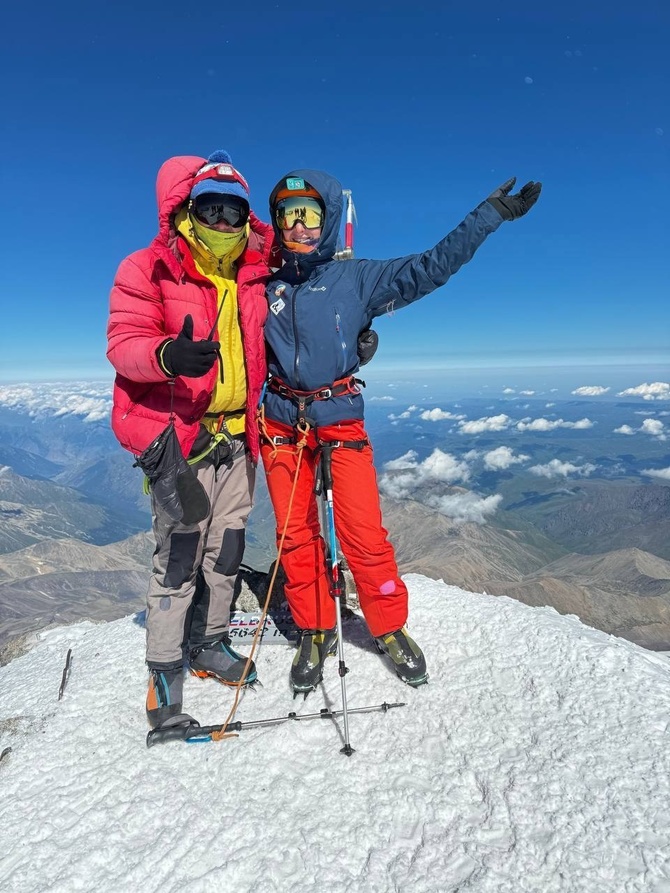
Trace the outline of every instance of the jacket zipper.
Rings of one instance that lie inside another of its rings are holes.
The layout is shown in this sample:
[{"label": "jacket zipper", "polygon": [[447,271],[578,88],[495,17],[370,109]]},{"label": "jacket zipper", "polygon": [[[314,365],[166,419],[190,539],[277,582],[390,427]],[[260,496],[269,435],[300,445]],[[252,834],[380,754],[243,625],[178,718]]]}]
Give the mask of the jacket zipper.
[{"label": "jacket zipper", "polygon": [[341,318],[339,312],[335,310],[336,333],[339,337],[342,354],[342,366],[341,373],[343,376],[346,372],[347,361],[346,350],[346,344],[342,338],[341,330],[340,326]]},{"label": "jacket zipper", "polygon": [[298,289],[295,289],[293,295],[293,329],[295,345],[295,351],[294,370],[296,385],[298,388],[300,385],[300,379],[299,375],[300,367],[299,340],[297,322],[297,299]]},{"label": "jacket zipper", "polygon": [[[295,375],[296,386],[300,387],[300,362],[299,341],[297,323],[297,297],[299,285],[294,289],[293,296],[293,329],[296,348],[295,353],[294,369]],[[296,274],[299,281],[302,277],[302,272],[296,255],[294,262]]]}]

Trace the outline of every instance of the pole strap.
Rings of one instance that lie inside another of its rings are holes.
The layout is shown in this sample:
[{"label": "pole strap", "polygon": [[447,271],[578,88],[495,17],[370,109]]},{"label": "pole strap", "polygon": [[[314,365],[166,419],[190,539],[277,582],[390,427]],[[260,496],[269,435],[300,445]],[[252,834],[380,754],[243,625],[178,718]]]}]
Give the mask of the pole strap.
[{"label": "pole strap", "polygon": [[322,492],[322,486],[329,490],[332,486],[332,453],[334,449],[343,448],[362,450],[369,445],[369,440],[367,437],[361,440],[343,441],[326,441],[318,440],[315,453],[321,456],[321,461],[317,464],[316,471],[314,492],[318,495]]}]

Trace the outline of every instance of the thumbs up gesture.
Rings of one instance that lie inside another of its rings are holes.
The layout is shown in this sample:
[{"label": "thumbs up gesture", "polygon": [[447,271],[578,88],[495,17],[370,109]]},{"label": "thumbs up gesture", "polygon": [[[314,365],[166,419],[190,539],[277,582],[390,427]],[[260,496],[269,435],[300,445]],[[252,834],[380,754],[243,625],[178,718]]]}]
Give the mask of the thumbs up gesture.
[{"label": "thumbs up gesture", "polygon": [[193,341],[193,317],[189,314],[185,316],[182,328],[176,339],[170,340],[164,343],[159,352],[159,361],[167,374],[171,376],[200,377],[204,375],[209,371],[216,360],[220,345],[218,341],[203,340]]}]

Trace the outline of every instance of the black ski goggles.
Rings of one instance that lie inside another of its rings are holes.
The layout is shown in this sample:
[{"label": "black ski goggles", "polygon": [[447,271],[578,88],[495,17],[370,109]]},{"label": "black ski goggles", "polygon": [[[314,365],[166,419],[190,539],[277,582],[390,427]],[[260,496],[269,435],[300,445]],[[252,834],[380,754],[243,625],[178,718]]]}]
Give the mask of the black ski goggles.
[{"label": "black ski goggles", "polygon": [[234,228],[241,228],[248,222],[250,210],[248,203],[241,198],[231,195],[223,195],[207,193],[195,197],[193,210],[196,217],[203,225],[212,226],[224,222]]},{"label": "black ski goggles", "polygon": [[322,227],[324,219],[324,212],[322,207],[316,199],[304,196],[295,196],[278,201],[275,210],[275,216],[278,227],[283,230],[290,230],[298,223],[309,229]]}]

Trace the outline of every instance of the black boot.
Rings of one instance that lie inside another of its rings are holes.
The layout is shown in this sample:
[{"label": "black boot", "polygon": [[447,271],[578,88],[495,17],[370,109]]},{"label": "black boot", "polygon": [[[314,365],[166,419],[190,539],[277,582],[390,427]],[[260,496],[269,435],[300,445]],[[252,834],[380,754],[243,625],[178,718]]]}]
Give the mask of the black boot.
[{"label": "black boot", "polygon": [[328,630],[301,630],[297,653],[293,660],[290,675],[290,679],[294,692],[308,692],[313,690],[321,680],[325,658],[330,654],[335,653],[337,642],[337,634],[335,629]]},{"label": "black boot", "polygon": [[389,656],[393,664],[394,670],[401,680],[410,685],[416,687],[428,681],[425,658],[421,649],[408,634],[404,626],[402,629],[374,638],[379,651]]}]

